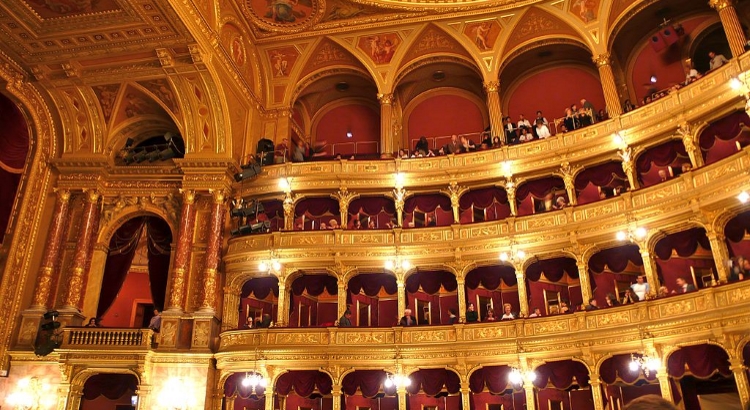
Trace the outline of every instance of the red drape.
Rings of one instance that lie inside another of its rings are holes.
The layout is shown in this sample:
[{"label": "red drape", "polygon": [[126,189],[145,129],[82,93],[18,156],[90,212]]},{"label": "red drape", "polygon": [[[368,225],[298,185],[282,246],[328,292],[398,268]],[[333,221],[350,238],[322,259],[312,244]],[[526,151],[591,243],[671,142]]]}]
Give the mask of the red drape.
[{"label": "red drape", "polygon": [[459,207],[463,210],[471,208],[472,204],[476,208],[487,208],[493,204],[494,202],[502,204],[508,204],[507,193],[503,188],[495,187],[472,190],[467,192],[462,195],[459,201]]},{"label": "red drape", "polygon": [[517,202],[521,202],[530,195],[537,199],[543,199],[550,191],[561,189],[565,189],[564,181],[558,177],[546,177],[548,178],[539,179],[526,182],[522,184],[517,188],[516,197]]},{"label": "red drape", "polygon": [[534,281],[539,281],[543,272],[546,278],[553,282],[557,282],[561,280],[566,273],[569,278],[578,278],[579,274],[577,265],[575,260],[571,258],[560,257],[555,259],[540,260],[532,264],[527,268],[526,275],[529,280]]},{"label": "red drape", "polygon": [[609,385],[619,382],[623,382],[629,385],[633,384],[640,380],[644,379],[650,381],[656,380],[656,373],[650,372],[647,378],[640,369],[636,371],[631,371],[629,368],[632,359],[630,354],[618,354],[620,355],[615,355],[605,360],[600,367],[599,373],[602,381]]},{"label": "red drape", "polygon": [[336,295],[338,291],[337,279],[334,277],[326,275],[303,275],[294,280],[292,284],[292,291],[294,295],[299,296],[306,292],[312,296],[319,296],[325,290],[331,295]]},{"label": "red drape", "polygon": [[515,275],[515,269],[512,267],[504,265],[500,265],[496,266],[485,266],[477,268],[468,273],[465,280],[466,287],[470,289],[477,289],[480,285],[487,290],[494,290],[501,287],[501,282],[510,287],[517,285],[517,279]]},{"label": "red drape", "polygon": [[150,287],[153,304],[157,309],[162,310],[164,306],[168,281],[168,273],[171,256],[172,233],[168,224],[160,218],[147,217],[145,222],[147,239],[148,255],[147,253]]},{"label": "red drape", "polygon": [[[362,396],[370,398],[374,397],[380,393],[387,376],[385,371],[381,370],[357,370],[346,375],[342,381],[342,392],[349,396],[353,396],[357,394],[357,390],[361,392]],[[395,393],[395,386],[384,393],[391,395]]]},{"label": "red drape", "polygon": [[340,214],[338,201],[332,198],[322,198],[307,198],[300,201],[295,208],[295,217],[299,217],[306,215],[316,218],[330,214],[330,215],[339,216]]},{"label": "red drape", "polygon": [[264,397],[265,388],[257,385],[254,390],[252,387],[243,387],[242,382],[249,374],[251,375],[255,373],[251,372],[250,373],[235,373],[228,377],[226,381],[225,380],[224,391],[225,397],[232,397],[236,392],[238,397],[245,399],[253,397],[260,398]]},{"label": "red drape", "polygon": [[746,233],[750,233],[750,210],[737,215],[733,218],[726,224],[724,232],[727,238],[731,241],[736,243],[741,242]]},{"label": "red drape", "polygon": [[586,169],[577,175],[574,183],[576,190],[581,191],[590,183],[596,186],[603,187],[611,187],[615,183],[617,183],[613,186],[621,186],[623,181],[627,181],[627,177],[625,174],[621,163],[615,162],[610,162]]},{"label": "red drape", "polygon": [[314,393],[318,393],[322,395],[327,395],[331,393],[332,385],[332,381],[328,375],[322,372],[315,370],[293,370],[281,375],[276,382],[275,391],[282,396],[286,396],[292,391],[302,397],[309,397]]},{"label": "red drape", "polygon": [[271,223],[270,231],[277,231],[284,228],[284,219],[283,202],[280,200],[265,200],[267,201],[260,201],[264,208],[264,212],[267,218]]},{"label": "red drape", "polygon": [[353,294],[358,294],[363,290],[366,295],[372,297],[377,296],[381,289],[384,289],[387,294],[392,295],[397,293],[397,286],[396,279],[393,275],[373,273],[374,274],[361,274],[356,276],[349,280],[348,287],[349,291]]},{"label": "red drape", "polygon": [[637,245],[626,245],[618,247],[606,249],[598,252],[589,259],[589,269],[594,273],[602,273],[607,267],[610,271],[618,273],[621,272],[627,267],[628,263],[632,263],[638,266],[642,266],[643,262]]},{"label": "red drape", "polygon": [[710,251],[710,243],[706,235],[705,229],[701,228],[693,228],[688,230],[671,234],[661,239],[655,246],[655,253],[658,258],[664,260],[670,259],[673,249],[681,257],[685,258],[694,255],[698,246]]},{"label": "red drape", "polygon": [[479,369],[472,373],[469,380],[469,387],[473,393],[480,393],[486,390],[494,394],[501,394],[509,389],[513,389],[513,386],[509,384],[508,379],[511,370],[510,366],[486,366]]},{"label": "red drape", "polygon": [[352,201],[349,206],[348,211],[349,215],[355,215],[358,213],[362,213],[370,216],[374,216],[382,212],[384,212],[390,215],[395,215],[396,211],[394,202],[392,198],[382,197],[361,197]]},{"label": "red drape", "polygon": [[144,230],[145,218],[135,218],[127,221],[119,227],[112,237],[109,244],[109,250],[105,266],[97,311],[97,317],[102,317],[112,305],[120,290],[130,269],[139,242]]},{"label": "red drape", "polygon": [[702,379],[708,378],[717,373],[727,377],[732,374],[727,353],[720,346],[709,344],[701,344],[703,345],[688,346],[682,347],[669,356],[667,368],[668,374],[672,377],[679,379],[685,375],[689,374]]},{"label": "red drape", "polygon": [[443,210],[451,210],[452,208],[450,198],[441,194],[423,194],[419,195],[416,195],[406,199],[404,206],[404,213],[412,213],[417,209],[423,212],[433,212],[439,207]]},{"label": "red drape", "polygon": [[101,396],[103,396],[110,400],[117,400],[127,393],[133,394],[137,389],[138,382],[136,377],[131,374],[96,374],[87,379],[84,385],[83,392],[83,396],[85,400],[93,400]]},{"label": "red drape", "polygon": [[0,95],[0,124],[2,124],[2,129],[0,129],[0,168],[5,170],[11,173],[18,174],[22,173],[29,149],[29,129],[25,119],[18,106],[5,96]]},{"label": "red drape", "polygon": [[576,382],[581,388],[589,385],[589,374],[586,366],[579,362],[571,360],[561,361],[549,362],[542,365],[535,369],[537,376],[533,384],[537,388],[542,389],[550,385],[558,389],[567,389]]},{"label": "red drape", "polygon": [[741,124],[750,125],[750,119],[744,111],[739,111],[728,115],[710,124],[699,136],[700,146],[702,150],[709,150],[714,144],[717,139],[722,140],[730,140],[739,137],[743,138],[747,141],[750,140],[750,135],[746,132],[742,132]]},{"label": "red drape", "polygon": [[460,380],[457,374],[451,371],[444,369],[422,369],[410,375],[411,383],[407,388],[408,392],[413,395],[419,394],[421,392],[432,397],[436,396],[445,390],[449,394],[457,394],[460,390]]},{"label": "red drape", "polygon": [[264,299],[272,292],[277,298],[279,294],[278,277],[263,277],[261,278],[254,278],[249,280],[242,285],[241,298],[245,298],[253,294],[258,299]]},{"label": "red drape", "polygon": [[451,292],[455,291],[457,288],[457,283],[456,278],[452,273],[445,271],[417,271],[407,278],[405,286],[407,292],[416,293],[421,288],[425,293],[433,295],[438,293],[438,292],[442,286],[446,291]]},{"label": "red drape", "polygon": [[636,162],[636,168],[639,173],[647,173],[650,169],[652,165],[663,166],[667,166],[672,165],[677,158],[680,157],[687,159],[689,158],[684,146],[681,140],[672,140],[657,146],[650,148],[637,157]]},{"label": "red drape", "polygon": [[22,174],[18,173],[18,174],[9,172],[4,169],[0,168],[0,198],[4,198],[0,202],[0,244],[8,226],[18,190]]}]

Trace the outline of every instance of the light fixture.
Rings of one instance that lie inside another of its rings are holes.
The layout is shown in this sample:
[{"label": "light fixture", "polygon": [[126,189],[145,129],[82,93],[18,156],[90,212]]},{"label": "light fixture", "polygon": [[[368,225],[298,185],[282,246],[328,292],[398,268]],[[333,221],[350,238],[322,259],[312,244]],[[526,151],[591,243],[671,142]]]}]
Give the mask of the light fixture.
[{"label": "light fixture", "polygon": [[739,91],[743,85],[741,80],[740,79],[736,77],[732,77],[729,82],[729,84],[732,89],[736,91]]},{"label": "light fixture", "polygon": [[346,137],[348,138],[352,138],[353,137],[353,133],[351,131],[347,131],[346,133]]},{"label": "light fixture", "polygon": [[512,165],[511,161],[504,161],[501,163],[501,167],[503,175],[507,178],[509,178],[513,175],[512,170]]},{"label": "light fixture", "polygon": [[394,176],[395,183],[395,187],[398,188],[403,188],[405,180],[405,174],[400,172],[397,172]]},{"label": "light fixture", "polygon": [[650,82],[653,84],[655,84],[657,81],[657,77],[654,75],[653,74],[650,78]]},{"label": "light fixture", "polygon": [[616,234],[616,239],[619,241],[623,241],[627,240],[634,241],[640,241],[646,238],[648,232],[646,228],[642,227],[638,227],[632,230],[624,231],[618,231]]},{"label": "light fixture", "polygon": [[15,409],[22,410],[33,410],[41,408],[47,408],[55,404],[57,397],[53,394],[51,386],[47,383],[42,381],[36,377],[27,377],[18,381],[16,389],[10,393],[5,401]]},{"label": "light fixture", "polygon": [[625,145],[626,145],[624,140],[622,136],[619,132],[615,132],[613,135],[613,141],[618,147],[622,147]]},{"label": "light fixture", "polygon": [[261,261],[258,266],[259,271],[266,273],[272,273],[270,272],[276,273],[280,272],[282,268],[282,264],[279,260],[275,258],[267,261]]},{"label": "light fixture", "polygon": [[737,198],[740,202],[744,204],[748,202],[750,199],[750,193],[749,195],[746,191],[742,191],[737,197]]},{"label": "light fixture", "polygon": [[505,252],[500,253],[499,258],[502,262],[505,262],[510,261],[515,262],[523,260],[526,256],[525,251],[521,250],[517,250],[517,251],[509,253]]},{"label": "light fixture", "polygon": [[160,406],[170,410],[187,410],[197,408],[197,400],[194,393],[195,389],[188,381],[180,377],[170,377],[163,384],[160,393],[157,397],[157,401]]},{"label": "light fixture", "polygon": [[251,373],[253,374],[247,373],[244,379],[242,379],[241,383],[243,387],[250,388],[254,391],[256,387],[266,388],[268,384],[268,379],[261,375],[256,372]]},{"label": "light fixture", "polygon": [[392,271],[399,270],[406,271],[411,268],[411,263],[407,259],[397,256],[392,259],[386,260],[384,266],[386,270]]},{"label": "light fixture", "polygon": [[289,192],[291,188],[291,186],[290,181],[286,178],[281,178],[278,183],[278,186],[281,190],[285,192]]},{"label": "light fixture", "polygon": [[397,387],[406,387],[410,385],[411,381],[409,377],[405,375],[397,374],[392,374],[388,373],[386,379],[384,382],[384,387],[388,388]]},{"label": "light fixture", "polygon": [[661,368],[661,361],[656,357],[650,357],[646,354],[640,355],[631,354],[631,361],[629,364],[629,370],[632,372],[637,372],[640,370],[642,370],[645,376],[649,377],[651,373],[656,374]]},{"label": "light fixture", "polygon": [[522,372],[521,370],[516,367],[511,367],[511,370],[508,376],[508,381],[512,384],[516,386],[522,386],[525,381],[532,382],[537,378],[537,373],[532,370],[526,372]]}]

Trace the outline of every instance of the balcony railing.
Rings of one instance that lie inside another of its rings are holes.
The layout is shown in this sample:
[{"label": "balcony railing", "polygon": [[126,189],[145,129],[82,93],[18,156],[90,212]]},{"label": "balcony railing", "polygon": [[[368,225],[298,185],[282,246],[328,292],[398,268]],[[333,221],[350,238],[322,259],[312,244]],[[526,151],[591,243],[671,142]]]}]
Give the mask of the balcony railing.
[{"label": "balcony railing", "polygon": [[64,328],[63,331],[61,349],[89,349],[93,348],[106,349],[120,349],[124,348],[133,349],[142,349],[147,350],[151,348],[154,332],[150,329],[108,328]]}]

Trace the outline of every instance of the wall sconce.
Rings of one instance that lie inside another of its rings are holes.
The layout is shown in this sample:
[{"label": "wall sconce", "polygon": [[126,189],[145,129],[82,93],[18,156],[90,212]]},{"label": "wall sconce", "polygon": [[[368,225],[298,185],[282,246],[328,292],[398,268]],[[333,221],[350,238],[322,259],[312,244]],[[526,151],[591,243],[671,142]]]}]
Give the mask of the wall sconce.
[{"label": "wall sconce", "polygon": [[502,173],[505,178],[509,178],[513,176],[512,167],[512,162],[510,161],[504,161],[501,163],[501,167]]},{"label": "wall sconce", "polygon": [[732,77],[729,82],[730,88],[733,90],[738,91],[742,88],[743,84],[743,83],[740,79],[736,77]]},{"label": "wall sconce", "polygon": [[52,390],[52,387],[47,383],[40,380],[36,377],[27,377],[18,381],[16,388],[9,395],[6,400],[7,404],[18,410],[35,410],[43,408],[48,408],[52,406],[56,403],[56,396]]},{"label": "wall sconce", "polygon": [[516,367],[511,367],[511,371],[508,376],[508,381],[512,384],[516,386],[523,386],[524,382],[529,381],[527,382],[531,383],[536,379],[537,375],[533,370],[525,372],[522,371]]},{"label": "wall sconce", "polygon": [[500,253],[499,258],[502,262],[507,262],[509,261],[514,262],[518,262],[522,260],[526,257],[525,251],[521,250],[517,250],[517,251],[509,253],[505,252]]},{"label": "wall sconce", "polygon": [[661,368],[661,361],[656,357],[650,357],[646,354],[641,355],[637,356],[635,354],[631,354],[631,361],[629,364],[629,370],[632,372],[637,372],[641,369],[647,378],[651,373],[656,374]]},{"label": "wall sconce", "polygon": [[620,231],[616,233],[616,240],[621,241],[629,240],[633,242],[641,241],[641,240],[645,239],[648,233],[647,229],[643,227],[638,227],[634,229],[626,231]]},{"label": "wall sconce", "polygon": [[400,172],[398,172],[394,175],[395,187],[395,188],[399,189],[404,187],[404,183],[406,178],[405,174]]},{"label": "wall sconce", "polygon": [[171,410],[188,410],[197,406],[197,400],[194,396],[193,392],[196,391],[191,387],[189,382],[182,378],[178,377],[170,377],[165,382],[162,387],[161,391],[157,398],[157,403],[164,408]]},{"label": "wall sconce", "polygon": [[627,144],[624,138],[620,132],[618,131],[613,134],[612,139],[614,143],[618,148],[619,149],[623,149],[627,147]]},{"label": "wall sconce", "polygon": [[410,385],[411,381],[409,377],[405,375],[397,374],[392,374],[388,373],[386,379],[384,382],[384,388],[399,387],[406,387]]},{"label": "wall sconce", "polygon": [[276,273],[280,272],[283,266],[279,260],[274,258],[268,261],[261,261],[258,266],[259,271],[266,273]]},{"label": "wall sconce", "polygon": [[651,75],[649,79],[650,81],[650,83],[655,84],[657,81],[657,77],[655,75]]},{"label": "wall sconce", "polygon": [[352,138],[353,137],[353,133],[351,131],[347,131],[346,133],[346,137],[348,138]]},{"label": "wall sconce", "polygon": [[278,183],[278,187],[284,192],[290,192],[291,190],[291,184],[288,178],[281,178]]},{"label": "wall sconce", "polygon": [[737,198],[740,202],[744,204],[748,202],[750,199],[750,193],[749,195],[746,191],[742,191],[737,197]]},{"label": "wall sconce", "polygon": [[384,266],[386,270],[393,271],[400,270],[405,271],[410,270],[411,266],[410,262],[406,259],[399,256],[394,257],[396,258],[386,260]]}]

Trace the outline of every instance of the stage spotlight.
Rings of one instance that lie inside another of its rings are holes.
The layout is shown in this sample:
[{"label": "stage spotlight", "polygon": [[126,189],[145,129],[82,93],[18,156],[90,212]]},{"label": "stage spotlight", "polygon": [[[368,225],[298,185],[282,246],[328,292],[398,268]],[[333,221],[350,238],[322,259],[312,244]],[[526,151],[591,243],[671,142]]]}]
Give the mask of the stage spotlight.
[{"label": "stage spotlight", "polygon": [[46,312],[43,316],[43,318],[47,320],[53,319],[59,316],[59,312],[55,310],[54,310]]}]

